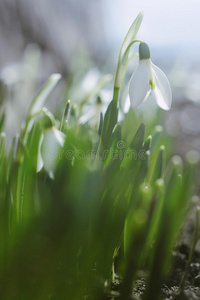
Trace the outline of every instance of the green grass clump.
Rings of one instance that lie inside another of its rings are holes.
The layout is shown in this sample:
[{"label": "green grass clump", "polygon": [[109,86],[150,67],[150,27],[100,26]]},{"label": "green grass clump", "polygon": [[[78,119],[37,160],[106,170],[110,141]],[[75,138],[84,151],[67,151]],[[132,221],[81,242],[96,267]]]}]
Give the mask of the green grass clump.
[{"label": "green grass clump", "polygon": [[[68,101],[62,117],[58,120],[46,109],[42,108],[43,103],[59,79],[59,75],[52,75],[32,103],[20,133],[14,140],[8,153],[5,146],[5,135],[3,131],[3,115],[0,121],[1,126],[0,145],[0,289],[1,299],[7,300],[46,299],[78,299],[128,299],[132,292],[139,271],[146,271],[146,290],[142,299],[158,299],[161,286],[171,268],[171,252],[177,241],[181,226],[187,214],[193,184],[194,168],[198,160],[192,152],[184,163],[179,156],[170,157],[171,147],[170,138],[163,134],[156,122],[148,125],[147,136],[144,124],[131,108],[122,121],[118,124],[118,90],[114,92],[114,97],[107,109],[105,115],[101,115],[98,130],[89,123],[80,124],[77,109]],[[118,277],[120,285],[117,291],[112,291]]]}]

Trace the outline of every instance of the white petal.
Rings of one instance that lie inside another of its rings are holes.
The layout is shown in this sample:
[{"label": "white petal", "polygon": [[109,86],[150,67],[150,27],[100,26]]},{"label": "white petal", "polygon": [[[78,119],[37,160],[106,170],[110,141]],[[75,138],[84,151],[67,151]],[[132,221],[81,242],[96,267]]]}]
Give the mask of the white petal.
[{"label": "white petal", "polygon": [[169,110],[171,106],[172,101],[172,97],[171,88],[168,80],[166,76],[158,67],[153,64],[152,63],[152,68],[155,81],[155,88],[154,93],[156,100],[157,104],[163,109],[165,110]]},{"label": "white petal", "polygon": [[129,82],[129,94],[131,105],[134,108],[140,105],[146,98],[150,89],[150,83],[149,85],[150,77],[150,70],[148,65],[146,61],[145,60],[141,60],[143,61],[140,61],[135,70]]},{"label": "white petal", "polygon": [[59,130],[55,127],[52,127],[52,130],[59,144],[63,147],[65,142],[65,137],[66,137],[64,133]]},{"label": "white petal", "polygon": [[60,131],[57,128],[53,127],[49,128],[44,131],[44,136],[43,141],[41,147],[41,154],[44,166],[44,168],[49,174],[50,175],[53,174],[58,160],[59,158],[59,149],[64,146],[65,138],[65,134]]},{"label": "white petal", "polygon": [[41,153],[41,148],[44,136],[43,137],[43,133],[40,138],[38,149],[38,153],[37,166],[37,172],[40,172],[43,167],[44,163],[43,165],[43,161]]}]

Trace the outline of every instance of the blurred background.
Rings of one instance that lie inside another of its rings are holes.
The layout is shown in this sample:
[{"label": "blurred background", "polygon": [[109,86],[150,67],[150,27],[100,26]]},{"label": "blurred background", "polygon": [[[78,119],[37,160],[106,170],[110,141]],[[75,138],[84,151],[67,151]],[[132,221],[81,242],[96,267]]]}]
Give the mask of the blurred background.
[{"label": "blurred background", "polygon": [[[145,14],[138,37],[149,44],[152,55],[152,61],[167,73],[173,92],[173,103],[172,110],[164,114],[166,128],[169,133],[176,136],[179,152],[183,153],[192,148],[200,151],[200,124],[199,120],[200,110],[200,0],[170,0],[166,1],[160,0],[108,0],[100,0],[96,1],[90,0],[61,0],[57,1],[51,0],[0,0],[0,102],[5,101],[1,109],[6,109],[6,131],[11,135],[17,131],[26,113],[32,99],[38,90],[51,74],[57,72],[62,73],[64,79],[60,83],[53,95],[52,108],[59,110],[57,104],[69,98],[75,102],[81,100],[91,92],[101,76],[109,73],[114,74],[121,44],[131,24],[141,10]],[[112,92],[108,87],[102,97],[106,102],[111,100]],[[133,69],[130,65],[130,74]]]}]

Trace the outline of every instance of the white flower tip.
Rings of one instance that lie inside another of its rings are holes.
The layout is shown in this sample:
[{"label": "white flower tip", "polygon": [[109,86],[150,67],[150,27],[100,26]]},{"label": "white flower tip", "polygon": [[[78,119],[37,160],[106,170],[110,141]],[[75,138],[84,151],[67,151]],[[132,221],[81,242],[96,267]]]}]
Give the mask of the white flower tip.
[{"label": "white flower tip", "polygon": [[168,106],[167,104],[165,105],[160,106],[163,110],[168,111],[171,109],[171,102]]},{"label": "white flower tip", "polygon": [[6,133],[5,132],[1,132],[0,136],[3,140],[6,136]]},{"label": "white flower tip", "polygon": [[163,145],[161,145],[160,148],[161,151],[165,151],[165,146]]},{"label": "white flower tip", "polygon": [[163,126],[159,125],[156,125],[155,128],[155,132],[157,133],[161,133],[163,130]]},{"label": "white flower tip", "polygon": [[182,159],[179,155],[175,155],[172,157],[172,161],[173,165],[177,166],[181,166],[182,164]]},{"label": "white flower tip", "polygon": [[186,155],[186,160],[187,160],[189,164],[194,165],[198,163],[200,159],[200,154],[195,150],[191,150],[187,152]]},{"label": "white flower tip", "polygon": [[139,14],[142,18],[144,16],[144,12],[142,11],[141,10]]},{"label": "white flower tip", "polygon": [[60,79],[61,79],[62,76],[60,75],[62,74],[56,73],[52,74],[50,77],[54,82],[54,80],[57,81]]}]

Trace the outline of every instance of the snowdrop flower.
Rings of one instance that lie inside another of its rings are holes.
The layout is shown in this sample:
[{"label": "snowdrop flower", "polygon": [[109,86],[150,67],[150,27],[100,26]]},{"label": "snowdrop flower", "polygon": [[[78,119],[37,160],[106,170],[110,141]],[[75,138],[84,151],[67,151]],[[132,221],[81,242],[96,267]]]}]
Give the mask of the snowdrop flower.
[{"label": "snowdrop flower", "polygon": [[44,131],[40,139],[38,155],[37,168],[37,172],[39,172],[44,166],[44,168],[52,179],[54,179],[54,173],[58,159],[59,151],[60,148],[64,146],[65,139],[66,137],[64,133],[60,131],[55,127],[54,126],[52,127],[44,130]]},{"label": "snowdrop flower", "polygon": [[169,82],[165,74],[156,66],[151,62],[150,57],[150,51],[148,45],[142,41],[139,46],[139,61],[131,78],[129,84],[129,94],[131,105],[134,108],[138,107],[142,103],[147,99],[151,92],[156,100],[158,106],[165,110],[169,110],[171,106],[172,98],[171,90]]}]

